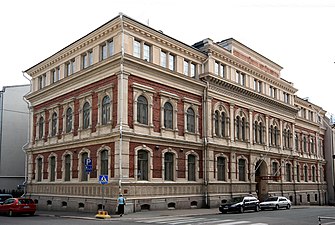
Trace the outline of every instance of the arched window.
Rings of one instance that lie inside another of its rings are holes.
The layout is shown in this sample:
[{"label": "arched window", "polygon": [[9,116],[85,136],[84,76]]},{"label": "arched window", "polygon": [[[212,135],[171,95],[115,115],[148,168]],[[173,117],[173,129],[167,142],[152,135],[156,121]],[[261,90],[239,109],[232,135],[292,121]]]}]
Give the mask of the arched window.
[{"label": "arched window", "polygon": [[303,138],[303,148],[304,152],[307,152],[307,139],[305,135]]},{"label": "arched window", "polygon": [[299,140],[297,132],[295,135],[295,148],[297,152],[299,149]]},{"label": "arched window", "polygon": [[279,144],[278,142],[279,138],[278,140],[279,136],[279,131],[276,125],[274,128],[274,138],[273,136],[274,142],[274,146],[278,146]]},{"label": "arched window", "polygon": [[316,182],[316,170],[314,166],[312,166],[312,181],[315,182]]},{"label": "arched window", "polygon": [[68,133],[72,131],[72,119],[73,121],[72,117],[73,119],[72,114],[72,108],[69,107],[66,112],[66,133]]},{"label": "arched window", "polygon": [[239,181],[246,181],[246,160],[244,159],[239,159],[238,161],[239,177]]},{"label": "arched window", "polygon": [[196,179],[196,157],[193,155],[188,155],[188,181],[195,181]]},{"label": "arched window", "polygon": [[170,129],[174,128],[173,127],[173,108],[171,104],[172,103],[166,102],[164,105],[164,127]]},{"label": "arched window", "polygon": [[308,168],[306,164],[304,167],[304,181],[307,182],[308,182]]},{"label": "arched window", "polygon": [[226,137],[227,136],[226,131],[226,122],[227,124],[225,112],[222,112],[221,115],[221,135],[222,137]]},{"label": "arched window", "polygon": [[64,181],[70,181],[71,169],[71,157],[68,153],[64,158],[65,167],[64,168],[64,172],[65,176],[64,177]]},{"label": "arched window", "polygon": [[58,120],[57,115],[57,114],[55,111],[52,115],[51,128],[51,136],[52,136],[54,137],[57,133],[57,118]]},{"label": "arched window", "polygon": [[246,139],[246,122],[244,117],[243,116],[241,123],[241,127],[242,137],[242,141],[245,141]]},{"label": "arched window", "polygon": [[110,100],[109,96],[105,96],[102,101],[102,112],[101,110],[102,125],[106,125],[110,120]]},{"label": "arched window", "polygon": [[148,103],[147,99],[143,96],[142,95],[138,97],[137,102],[137,121],[138,123],[148,125]]},{"label": "arched window", "polygon": [[87,102],[86,101],[83,107],[83,129],[85,129],[89,128],[90,122],[90,104]]},{"label": "arched window", "polygon": [[254,124],[254,141],[255,143],[259,143],[259,136],[258,133],[259,135],[258,130],[259,128],[258,121],[255,121]]},{"label": "arched window", "polygon": [[138,180],[148,180],[148,164],[149,166],[148,159],[148,152],[144,150],[139,150],[138,153],[138,163],[137,161],[138,166],[138,170],[137,172],[138,176]]},{"label": "arched window", "polygon": [[85,152],[81,154],[81,181],[88,181],[88,173],[86,173],[85,161],[88,159],[88,154],[89,153]]},{"label": "arched window", "polygon": [[311,153],[315,154],[314,153],[314,145],[315,145],[314,141],[314,137],[311,137],[310,140],[310,145]]},{"label": "arched window", "polygon": [[108,175],[108,151],[106,150],[102,150],[100,154],[100,168],[101,166],[100,171],[100,175]]},{"label": "arched window", "polygon": [[[274,162],[276,161],[272,162],[272,175],[275,176],[279,176],[278,163],[279,162]],[[277,181],[277,179],[274,180]]]},{"label": "arched window", "polygon": [[41,117],[40,116],[38,125],[39,129],[39,137],[38,135],[39,139],[42,139],[44,135],[44,119],[45,118]]},{"label": "arched window", "polygon": [[55,156],[51,156],[49,160],[50,172],[50,180],[51,182],[55,181],[56,175],[56,158]]},{"label": "arched window", "polygon": [[258,126],[258,130],[259,142],[260,144],[264,144],[264,131],[265,127],[264,127],[262,122],[259,122]]},{"label": "arched window", "polygon": [[38,158],[37,161],[37,181],[40,182],[42,181],[42,173],[43,175],[42,170],[42,165],[43,163],[42,158]]},{"label": "arched window", "polygon": [[224,157],[218,157],[217,160],[217,179],[220,181],[226,181],[226,161]]},{"label": "arched window", "polygon": [[172,153],[168,152],[164,154],[164,178],[165,180],[172,181],[174,177],[174,158]]},{"label": "arched window", "polygon": [[215,111],[214,116],[214,129],[215,129],[214,131],[216,136],[219,136],[219,111]]},{"label": "arched window", "polygon": [[241,132],[240,127],[240,122],[241,124],[240,119],[240,118],[238,115],[236,118],[236,139],[240,139],[240,134]]},{"label": "arched window", "polygon": [[187,109],[187,131],[190,132],[194,133],[195,131],[195,113],[194,111],[191,107]]},{"label": "arched window", "polygon": [[298,164],[296,167],[297,177],[297,181],[300,182],[300,167]]},{"label": "arched window", "polygon": [[286,181],[290,182],[291,180],[291,164],[287,163],[286,164],[286,175],[285,173],[286,177]]}]

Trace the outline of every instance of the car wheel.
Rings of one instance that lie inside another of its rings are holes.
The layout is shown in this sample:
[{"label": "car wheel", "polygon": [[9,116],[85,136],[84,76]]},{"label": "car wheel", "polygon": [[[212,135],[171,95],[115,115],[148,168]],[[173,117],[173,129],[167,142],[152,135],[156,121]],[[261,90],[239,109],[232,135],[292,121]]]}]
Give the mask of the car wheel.
[{"label": "car wheel", "polygon": [[275,210],[278,210],[279,209],[279,205],[276,205],[275,208]]},{"label": "car wheel", "polygon": [[32,216],[36,213],[34,212],[29,213],[30,216]]},{"label": "car wheel", "polygon": [[255,211],[255,212],[259,212],[260,211],[260,207],[257,205],[256,204]]},{"label": "car wheel", "polygon": [[242,213],[244,212],[244,208],[242,207],[240,207],[239,212]]},{"label": "car wheel", "polygon": [[12,217],[14,214],[12,210],[11,209],[8,213],[8,216]]},{"label": "car wheel", "polygon": [[223,209],[222,214],[226,214],[228,212],[224,210]]},{"label": "car wheel", "polygon": [[289,209],[290,209],[291,205],[289,204],[287,204],[286,208]]}]

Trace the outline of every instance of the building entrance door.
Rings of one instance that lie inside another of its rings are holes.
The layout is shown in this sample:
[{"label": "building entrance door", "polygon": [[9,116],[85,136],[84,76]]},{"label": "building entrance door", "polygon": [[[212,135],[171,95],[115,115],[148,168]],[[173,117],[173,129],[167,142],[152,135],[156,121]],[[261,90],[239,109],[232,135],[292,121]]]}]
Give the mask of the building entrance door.
[{"label": "building entrance door", "polygon": [[259,200],[262,201],[266,199],[268,195],[268,179],[262,179],[266,177],[267,177],[267,166],[265,161],[263,160],[258,160],[255,166],[255,176],[256,186],[256,190],[258,197]]}]

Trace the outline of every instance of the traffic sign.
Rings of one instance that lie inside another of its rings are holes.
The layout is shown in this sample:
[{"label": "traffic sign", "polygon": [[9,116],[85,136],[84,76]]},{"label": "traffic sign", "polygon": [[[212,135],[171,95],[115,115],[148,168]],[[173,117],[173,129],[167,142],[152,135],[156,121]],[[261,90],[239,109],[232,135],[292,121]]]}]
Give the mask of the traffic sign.
[{"label": "traffic sign", "polygon": [[92,172],[93,170],[92,165],[85,165],[85,172],[88,173]]},{"label": "traffic sign", "polygon": [[85,166],[92,166],[92,160],[90,158],[87,158],[84,160]]},{"label": "traffic sign", "polygon": [[99,178],[99,183],[102,184],[108,184],[108,175],[100,175]]}]

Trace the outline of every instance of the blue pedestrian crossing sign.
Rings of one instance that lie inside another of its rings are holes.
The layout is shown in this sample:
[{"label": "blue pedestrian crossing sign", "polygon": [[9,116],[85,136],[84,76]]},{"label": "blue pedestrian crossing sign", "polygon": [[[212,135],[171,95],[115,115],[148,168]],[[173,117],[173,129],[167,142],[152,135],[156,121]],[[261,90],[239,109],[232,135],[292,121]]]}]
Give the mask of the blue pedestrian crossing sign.
[{"label": "blue pedestrian crossing sign", "polygon": [[99,183],[102,184],[108,184],[108,175],[100,175],[99,178]]}]

